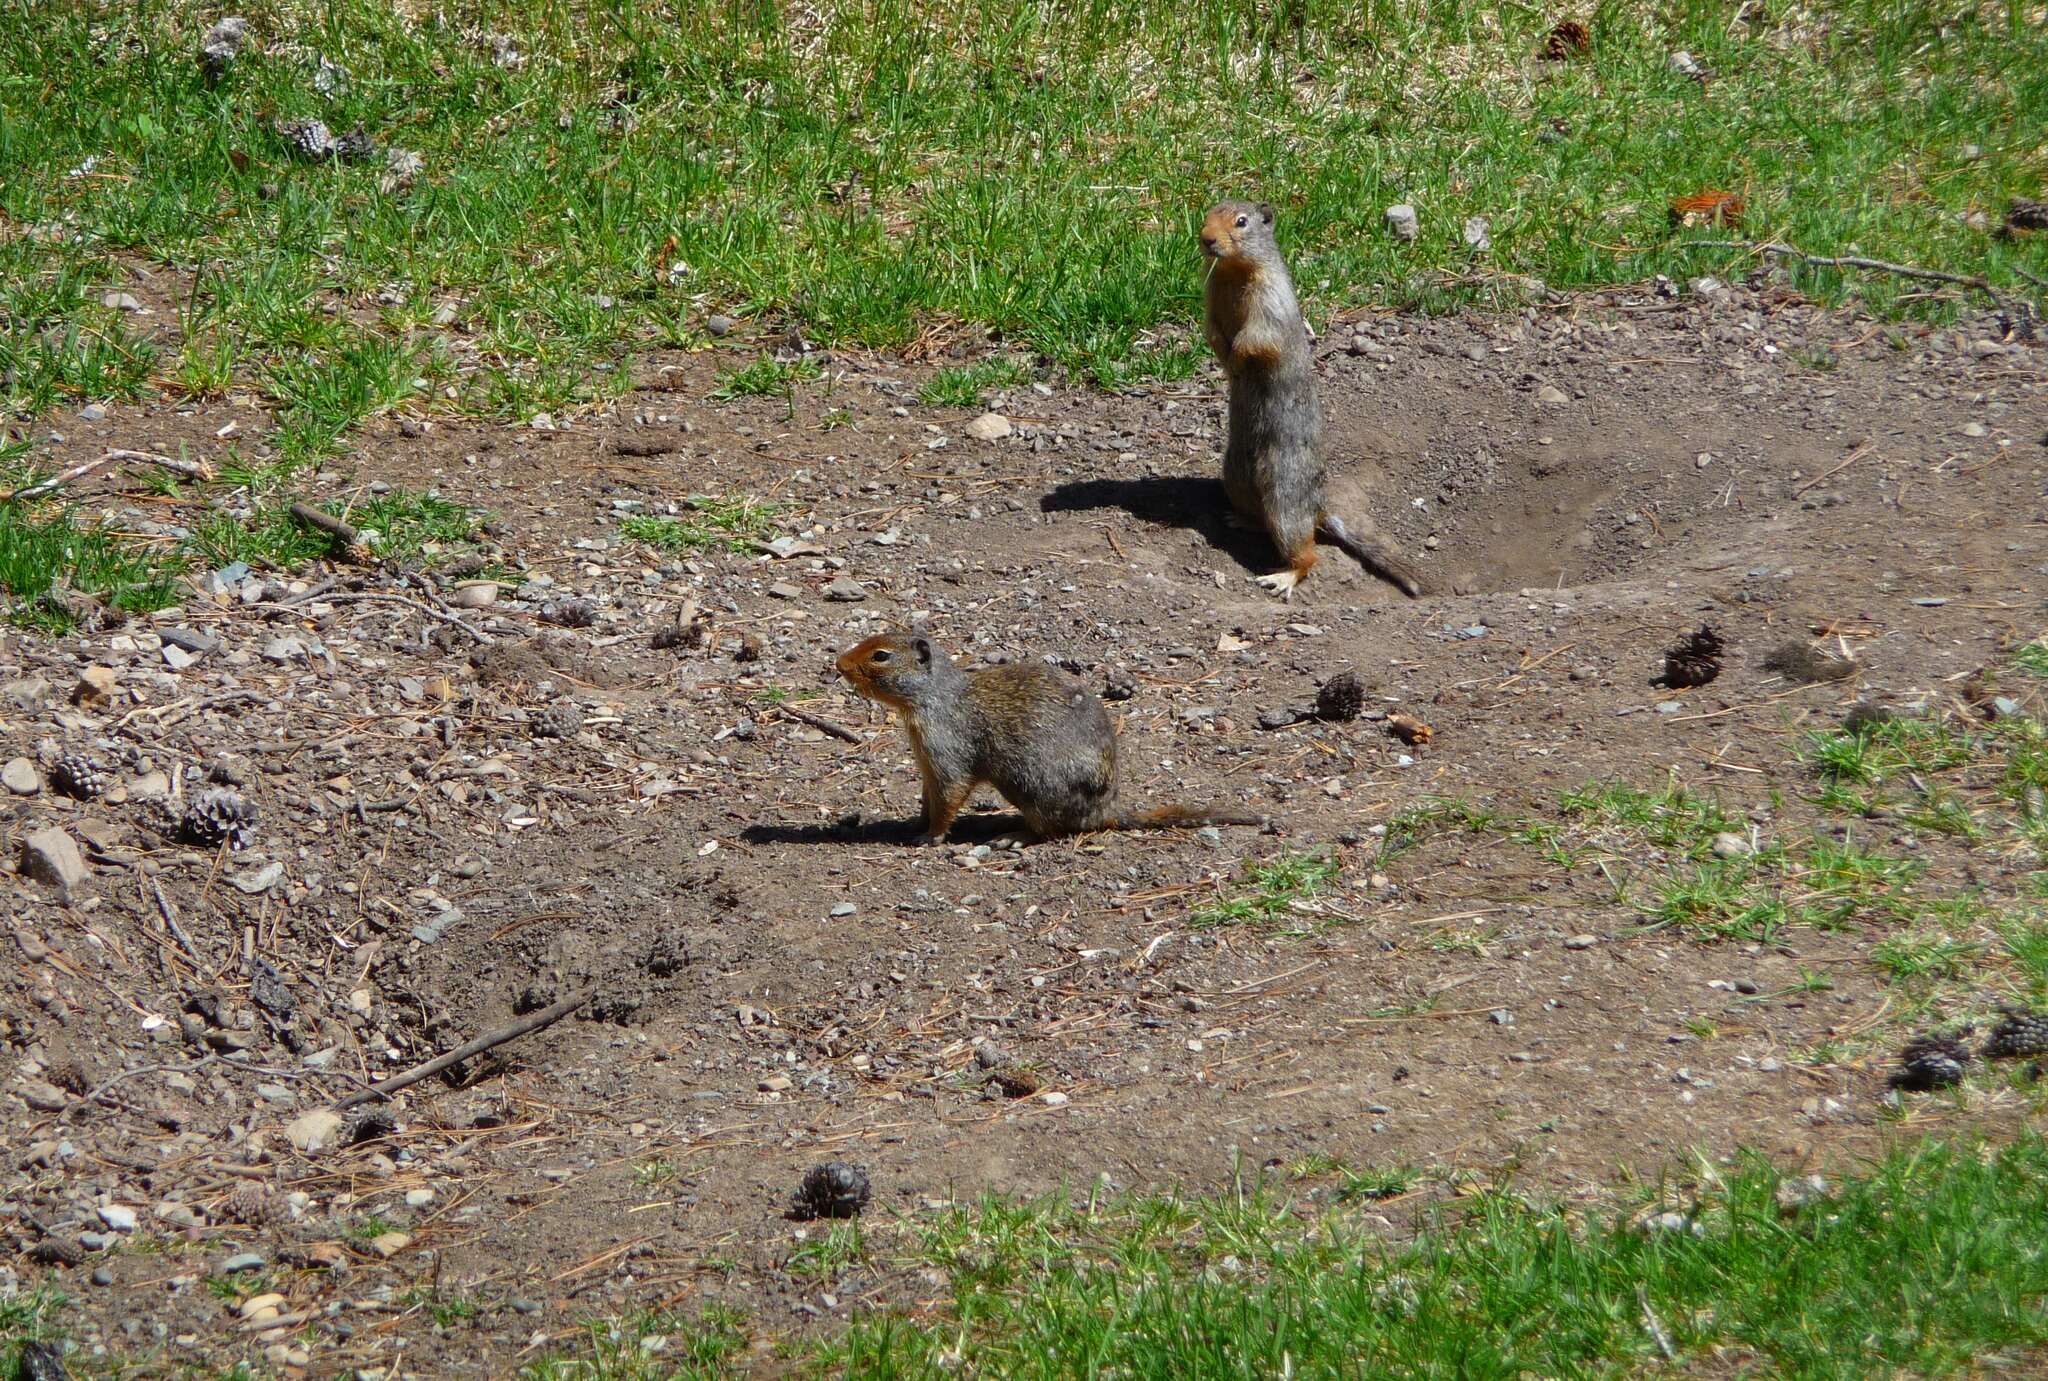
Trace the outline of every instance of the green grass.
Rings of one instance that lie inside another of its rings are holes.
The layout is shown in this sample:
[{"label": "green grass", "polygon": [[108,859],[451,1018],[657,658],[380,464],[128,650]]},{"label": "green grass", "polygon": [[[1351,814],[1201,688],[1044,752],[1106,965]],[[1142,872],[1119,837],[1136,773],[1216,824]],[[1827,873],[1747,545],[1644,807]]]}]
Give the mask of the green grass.
[{"label": "green grass", "polygon": [[817,380],[822,372],[818,365],[808,359],[785,363],[764,355],[752,363],[721,375],[717,385],[708,396],[710,401],[723,403],[750,396],[791,398],[796,384]]},{"label": "green grass", "polygon": [[741,499],[695,496],[688,501],[688,512],[679,516],[635,515],[624,518],[619,527],[624,535],[666,552],[687,553],[710,550],[749,553],[757,550],[757,542],[769,532],[780,505]]},{"label": "green grass", "polygon": [[[890,348],[957,321],[1106,388],[1186,374],[1197,362],[1195,219],[1217,195],[1245,192],[1274,202],[1312,319],[1366,304],[1435,310],[1521,301],[1533,276],[1554,287],[1747,270],[1750,259],[1669,224],[1668,201],[1713,185],[1745,195],[1748,236],[1988,275],[2007,292],[2028,291],[2014,270],[2048,271],[2048,236],[1998,241],[1960,220],[2040,190],[2045,158],[2027,117],[2048,105],[2048,32],[2018,3],[1931,7],[1863,0],[1735,14],[1726,0],[1595,8],[1591,52],[1563,63],[1536,61],[1551,11],[1489,2],[1100,0],[1075,13],[1020,0],[965,7],[896,0],[790,7],[761,3],[558,8],[514,0],[488,16],[522,56],[501,66],[468,17],[346,0],[275,5],[253,15],[252,51],[211,87],[193,62],[204,15],[163,0],[118,7],[60,7],[0,30],[0,217],[0,409],[23,414],[163,386],[178,397],[213,397],[238,378],[282,410],[282,458],[316,462],[363,419],[400,406],[521,419],[618,396],[632,349],[689,341],[712,309],[797,325],[818,342]],[[276,136],[270,116],[317,118],[422,156],[409,183],[382,165],[300,162]],[[1888,310],[1945,313],[1955,299],[1903,280],[1797,268],[1802,288]],[[104,293],[136,288],[128,263],[157,269],[155,319],[101,306]],[[1381,210],[1398,200],[1421,208],[1423,237],[1404,246],[1381,231]],[[1492,256],[1475,263],[1457,233],[1466,215],[1491,218]],[[331,94],[312,82],[316,52],[350,74]],[[136,338],[144,326],[174,320],[180,337],[161,350]],[[1714,75],[1703,85],[1670,69],[1681,47]]]},{"label": "green grass", "polygon": [[77,621],[60,596],[67,591],[94,597],[114,608],[148,613],[178,603],[177,581],[184,567],[176,555],[107,527],[76,523],[67,512],[27,513],[18,505],[0,504],[0,591],[5,593],[7,614],[15,623],[52,633],[69,632]]},{"label": "green grass", "polygon": [[744,1374],[739,1364],[747,1342],[744,1315],[714,1306],[693,1319],[665,1313],[643,1313],[616,1320],[594,1320],[589,1324],[578,1356],[552,1355],[519,1370],[520,1381],[707,1381]]},{"label": "green grass", "polygon": [[919,1224],[918,1258],[946,1272],[951,1297],[941,1318],[863,1315],[818,1360],[824,1373],[860,1377],[954,1374],[1033,1378],[1219,1376],[1627,1377],[1658,1370],[1666,1339],[1679,1371],[1833,1379],[1887,1374],[1960,1375],[1995,1353],[2018,1372],[2039,1364],[2048,1339],[2048,1253],[2033,1226],[2048,1209],[2048,1147],[2033,1137],[1994,1152],[1932,1145],[1894,1154],[1825,1203],[1789,1217],[1775,1203],[1776,1172],[1752,1160],[1696,1191],[1700,1232],[1647,1233],[1610,1215],[1585,1216],[1494,1192],[1434,1212],[1416,1237],[1386,1240],[1348,1209],[1312,1216],[1264,1189],[1217,1199],[1143,1199],[1104,1204],[983,1202]]},{"label": "green grass", "polygon": [[943,368],[920,391],[920,400],[930,405],[967,409],[982,406],[988,394],[998,389],[1020,385],[1029,382],[1030,370],[1023,362],[1009,357],[995,356],[967,366]]},{"label": "green grass", "polygon": [[2048,642],[2037,640],[2019,646],[2013,651],[2012,660],[2016,666],[2034,676],[2048,677]]},{"label": "green grass", "polygon": [[1192,928],[1245,925],[1271,925],[1285,920],[1290,931],[1315,929],[1316,917],[1311,904],[1342,870],[1334,855],[1322,850],[1286,855],[1247,867],[1244,888],[1193,908],[1187,920]]}]

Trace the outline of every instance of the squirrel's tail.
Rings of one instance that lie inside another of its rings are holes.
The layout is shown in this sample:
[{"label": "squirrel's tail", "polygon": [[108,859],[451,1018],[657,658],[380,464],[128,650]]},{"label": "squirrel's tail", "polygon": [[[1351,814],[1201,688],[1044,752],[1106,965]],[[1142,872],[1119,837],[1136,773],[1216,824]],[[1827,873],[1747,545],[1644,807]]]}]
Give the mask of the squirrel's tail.
[{"label": "squirrel's tail", "polygon": [[1179,805],[1166,805],[1144,810],[1124,813],[1105,823],[1107,828],[1130,830],[1189,828],[1216,825],[1265,826],[1266,818],[1260,815],[1212,810],[1208,808]]},{"label": "squirrel's tail", "polygon": [[1410,598],[1426,592],[1422,580],[1415,571],[1378,541],[1354,533],[1337,514],[1325,513],[1319,525],[1321,533],[1363,565],[1367,570],[1394,585]]}]

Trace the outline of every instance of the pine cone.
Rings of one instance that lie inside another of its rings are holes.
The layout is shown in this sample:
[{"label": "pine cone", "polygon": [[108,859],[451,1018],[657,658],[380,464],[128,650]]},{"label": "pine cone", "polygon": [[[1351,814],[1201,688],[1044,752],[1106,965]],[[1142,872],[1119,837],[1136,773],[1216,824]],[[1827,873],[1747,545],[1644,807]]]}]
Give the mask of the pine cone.
[{"label": "pine cone", "polygon": [[1901,1054],[1901,1068],[1890,1077],[1892,1087],[1916,1091],[1927,1091],[1959,1083],[1974,1057],[1962,1038],[1973,1029],[1965,1026],[1960,1032],[1923,1034],[1908,1042]]},{"label": "pine cone", "polygon": [[1356,719],[1363,709],[1365,698],[1364,688],[1353,673],[1345,672],[1332,677],[1320,688],[1316,703],[1316,714],[1321,719],[1339,722],[1347,722]]},{"label": "pine cone", "polygon": [[2048,230],[2048,200],[2036,200],[2023,197],[2013,197],[2004,220],[2004,228],[2007,233],[2020,230]]},{"label": "pine cone", "polygon": [[1566,19],[1556,24],[1547,36],[1542,52],[1544,58],[1555,61],[1564,60],[1575,55],[1585,53],[1590,48],[1590,34],[1585,24],[1575,19]]},{"label": "pine cone", "polygon": [[583,727],[583,716],[580,709],[573,700],[563,699],[553,702],[536,715],[532,723],[532,732],[536,737],[562,739],[573,737]]},{"label": "pine cone", "polygon": [[1988,1037],[1983,1053],[1985,1058],[2026,1057],[2048,1055],[2048,1014],[2007,1009]]},{"label": "pine cone", "polygon": [[220,1205],[217,1216],[222,1219],[255,1227],[271,1226],[283,1221],[289,1216],[284,1201],[262,1185],[254,1183],[244,1183],[232,1191]]},{"label": "pine cone", "polygon": [[577,596],[547,603],[539,612],[544,620],[566,628],[586,628],[596,623],[598,616],[597,607],[590,601]]},{"label": "pine cone", "polygon": [[355,129],[335,140],[335,154],[340,160],[350,163],[360,163],[372,160],[376,154],[376,145],[364,126],[358,125]]},{"label": "pine cone", "polygon": [[861,1168],[836,1160],[818,1165],[807,1173],[796,1196],[792,1213],[802,1219],[853,1217],[868,1204],[871,1192],[870,1180]]},{"label": "pine cone", "polygon": [[336,157],[340,151],[340,146],[324,122],[317,120],[280,121],[275,128],[278,135],[298,156],[314,161],[325,161]]},{"label": "pine cone", "polygon": [[61,756],[53,766],[51,773],[52,785],[62,794],[84,801],[94,800],[103,795],[106,788],[99,766],[86,754],[74,752]]},{"label": "pine cone", "polygon": [[253,842],[258,813],[255,805],[234,791],[223,789],[211,789],[201,793],[190,802],[180,822],[180,835],[188,842],[209,848],[217,847],[224,842],[234,851],[245,849]]},{"label": "pine cone", "polygon": [[1716,679],[1722,670],[1721,657],[1725,649],[1722,637],[1709,625],[1703,624],[1698,630],[1688,635],[1666,652],[1663,673],[1651,683],[1660,684],[1672,689],[1683,689],[1705,685]]}]

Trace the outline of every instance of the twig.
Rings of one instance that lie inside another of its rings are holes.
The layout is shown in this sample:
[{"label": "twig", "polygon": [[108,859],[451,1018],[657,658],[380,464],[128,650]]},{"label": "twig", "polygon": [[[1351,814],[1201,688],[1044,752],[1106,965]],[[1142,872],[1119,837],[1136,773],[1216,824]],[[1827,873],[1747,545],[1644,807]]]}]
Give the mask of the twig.
[{"label": "twig", "polygon": [[76,1113],[99,1102],[116,1085],[128,1079],[151,1073],[173,1072],[178,1073],[189,1073],[216,1063],[222,1058],[217,1055],[210,1055],[186,1064],[158,1064],[135,1067],[115,1074],[62,1110],[57,1116],[60,1123]]},{"label": "twig", "polygon": [[2015,264],[2011,266],[2015,272],[2023,278],[2039,287],[2048,288],[2048,278],[2044,278],[2034,273],[2025,267]]},{"label": "twig", "polygon": [[1857,447],[1841,462],[1827,471],[1797,487],[1793,492],[1795,497],[1802,494],[1831,477],[1868,453],[1872,448],[1872,443],[1866,442]]},{"label": "twig", "polygon": [[405,1072],[350,1095],[335,1104],[335,1111],[339,1111],[384,1098],[476,1055],[552,1024],[584,1004],[597,993],[597,985],[591,985],[537,1012],[532,1013]]},{"label": "twig", "polygon": [[787,703],[775,707],[782,713],[843,741],[858,745],[862,743],[860,736],[849,728]]},{"label": "twig", "polygon": [[1651,1307],[1645,1286],[1637,1285],[1637,1296],[1645,1326],[1667,1361],[1676,1361],[1676,1353],[1671,1338]]},{"label": "twig", "polygon": [[360,539],[358,530],[341,518],[331,515],[302,502],[293,502],[287,511],[296,521],[332,536],[345,548],[352,549],[358,546]]},{"label": "twig", "polygon": [[152,453],[126,449],[115,449],[108,452],[106,459],[150,464],[190,478],[206,481],[214,479],[215,473],[210,465],[204,461],[170,457]]},{"label": "twig", "polygon": [[419,601],[400,595],[378,592],[345,592],[322,596],[329,602],[390,602],[407,606],[427,616],[453,625],[480,643],[487,644],[495,641],[455,614],[441,612]]},{"label": "twig", "polygon": [[2005,298],[1984,275],[1965,275],[1901,264],[1860,256],[1828,256],[1811,254],[1788,245],[1771,243],[1753,244],[1742,241],[1714,240],[1680,241],[1680,248],[1723,248],[1740,249],[1777,258],[1797,259],[1811,266],[1873,271],[1919,280],[1954,284],[1980,291],[2001,307],[2007,306]]},{"label": "twig", "polygon": [[5,496],[5,502],[15,502],[38,498],[53,492],[93,472],[106,464],[112,457],[108,455],[94,460],[85,461],[45,479],[20,488]]},{"label": "twig", "polygon": [[150,884],[161,913],[170,931],[193,962],[203,970],[209,966],[198,952],[193,942],[180,924],[157,879],[152,876]]}]

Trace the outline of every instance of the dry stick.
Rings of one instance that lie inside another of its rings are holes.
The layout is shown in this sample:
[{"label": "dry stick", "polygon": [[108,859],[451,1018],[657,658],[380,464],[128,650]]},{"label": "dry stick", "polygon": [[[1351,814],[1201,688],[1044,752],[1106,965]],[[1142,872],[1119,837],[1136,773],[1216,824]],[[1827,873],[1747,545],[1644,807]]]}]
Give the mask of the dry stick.
[{"label": "dry stick", "polygon": [[456,615],[439,611],[419,601],[400,595],[377,592],[344,592],[323,595],[323,600],[330,603],[363,601],[395,603],[409,607],[432,618],[451,624],[482,644],[488,644],[494,641],[489,635],[484,634]]},{"label": "dry stick", "polygon": [[358,530],[342,519],[326,513],[302,502],[294,502],[288,509],[290,516],[301,523],[332,536],[346,548],[354,548],[359,542]]},{"label": "dry stick", "polygon": [[2002,308],[2007,300],[1983,275],[1964,275],[1900,264],[1859,256],[1827,256],[1810,254],[1788,245],[1770,243],[1758,245],[1742,241],[1699,240],[1682,242],[1684,247],[1741,249],[1774,257],[1797,259],[1813,266],[1876,271],[1918,280],[1955,284],[1983,292]]},{"label": "dry stick", "polygon": [[1865,442],[1857,447],[1841,462],[1829,470],[1799,486],[1793,492],[1795,496],[1800,495],[1839,472],[1871,451],[1873,443]]},{"label": "dry stick", "polygon": [[537,1012],[532,1013],[403,1073],[348,1096],[334,1105],[337,1112],[386,1097],[485,1051],[552,1024],[584,1004],[597,993],[597,985],[592,985]]},{"label": "dry stick", "polygon": [[789,704],[781,704],[776,707],[780,712],[841,740],[857,745],[863,742],[859,735],[847,727]]},{"label": "dry stick", "polygon": [[215,476],[213,468],[203,460],[192,460],[127,449],[114,449],[107,452],[106,460],[147,463],[200,481],[211,481]]},{"label": "dry stick", "polygon": [[193,962],[203,970],[207,967],[207,963],[198,952],[196,946],[180,924],[157,879],[151,877],[150,884],[162,915],[170,931]]}]

